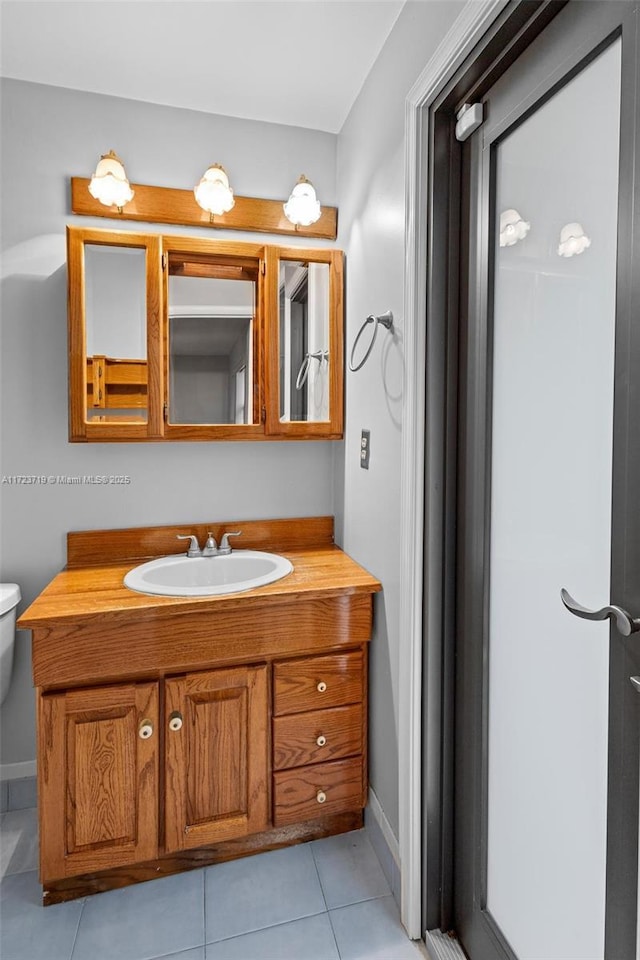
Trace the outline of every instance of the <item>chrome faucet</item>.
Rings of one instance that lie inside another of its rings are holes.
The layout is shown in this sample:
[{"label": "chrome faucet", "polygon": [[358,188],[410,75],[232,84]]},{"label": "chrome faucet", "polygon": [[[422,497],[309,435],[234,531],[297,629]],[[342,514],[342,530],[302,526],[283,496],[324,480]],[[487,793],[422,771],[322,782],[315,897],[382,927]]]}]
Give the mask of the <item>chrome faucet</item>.
[{"label": "chrome faucet", "polygon": [[219,552],[217,546],[216,541],[211,532],[208,532],[208,538],[202,551],[202,557],[211,557],[216,556]]},{"label": "chrome faucet", "polygon": [[229,541],[229,537],[241,536],[242,531],[228,532],[223,534],[219,548],[212,533],[208,532],[208,537],[203,549],[200,548],[198,540],[195,535],[176,535],[176,539],[186,540],[190,540],[190,544],[187,553],[187,557],[191,558],[204,557],[212,557],[231,554],[232,550]]},{"label": "chrome faucet", "polygon": [[242,531],[238,531],[236,532],[229,532],[223,534],[218,552],[219,555],[227,555],[231,553],[232,549],[229,543],[229,537],[236,537],[241,535]]},{"label": "chrome faucet", "polygon": [[183,540],[190,539],[190,544],[187,553],[187,557],[194,558],[202,556],[202,554],[197,537],[194,535],[176,535],[176,539]]}]

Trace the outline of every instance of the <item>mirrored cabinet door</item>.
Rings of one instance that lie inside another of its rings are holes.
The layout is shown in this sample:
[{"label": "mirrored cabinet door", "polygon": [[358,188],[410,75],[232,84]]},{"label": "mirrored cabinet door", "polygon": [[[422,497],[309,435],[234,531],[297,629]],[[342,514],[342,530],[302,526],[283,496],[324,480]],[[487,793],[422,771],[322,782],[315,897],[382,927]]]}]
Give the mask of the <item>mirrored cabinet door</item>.
[{"label": "mirrored cabinet door", "polygon": [[161,434],[159,338],[160,284],[160,247],[158,238],[135,233],[68,229],[70,372],[70,411],[71,439],[140,439]]},{"label": "mirrored cabinet door", "polygon": [[342,298],[342,253],[334,250],[308,250],[278,247],[270,264],[270,360],[269,364],[267,426],[268,433],[302,437],[339,436],[342,432],[343,305]]},{"label": "mirrored cabinet door", "polygon": [[165,284],[165,349],[166,363],[165,386],[165,435],[177,438],[237,438],[263,432],[260,366],[262,362],[262,321],[264,250],[262,246],[163,237]]}]

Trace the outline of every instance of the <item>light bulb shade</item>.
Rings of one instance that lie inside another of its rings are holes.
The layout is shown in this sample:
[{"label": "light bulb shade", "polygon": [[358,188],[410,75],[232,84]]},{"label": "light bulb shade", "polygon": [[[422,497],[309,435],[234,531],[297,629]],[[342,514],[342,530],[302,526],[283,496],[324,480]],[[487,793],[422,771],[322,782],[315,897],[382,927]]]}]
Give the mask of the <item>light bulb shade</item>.
[{"label": "light bulb shade", "polygon": [[102,204],[106,206],[116,206],[120,209],[133,198],[134,192],[131,188],[122,162],[114,152],[110,150],[108,154],[102,156],[91,179],[88,189],[91,195]]},{"label": "light bulb shade", "polygon": [[559,256],[567,258],[582,254],[591,244],[590,238],[585,234],[583,226],[580,223],[574,222],[565,225],[561,230],[560,236],[560,240],[557,252]]},{"label": "light bulb shade", "polygon": [[233,208],[235,201],[228,177],[223,167],[217,163],[207,169],[199,183],[194,189],[195,198],[200,207],[211,214],[222,215]]},{"label": "light bulb shade", "polygon": [[519,241],[525,238],[530,229],[530,223],[524,220],[516,209],[511,208],[501,213],[500,218],[500,223],[499,242],[501,247],[510,246],[514,245]]},{"label": "light bulb shade", "polygon": [[316,197],[316,192],[311,182],[301,175],[288,200],[283,206],[284,212],[288,220],[295,225],[308,226],[316,222],[321,214],[321,207]]}]

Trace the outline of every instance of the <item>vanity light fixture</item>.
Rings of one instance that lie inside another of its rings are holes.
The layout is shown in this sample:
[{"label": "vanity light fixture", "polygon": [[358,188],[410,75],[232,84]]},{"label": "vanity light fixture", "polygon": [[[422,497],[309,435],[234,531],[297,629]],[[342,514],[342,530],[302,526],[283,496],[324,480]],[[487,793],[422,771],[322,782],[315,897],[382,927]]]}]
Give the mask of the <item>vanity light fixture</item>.
[{"label": "vanity light fixture", "polygon": [[211,219],[216,215],[221,215],[231,210],[235,204],[234,195],[229,183],[229,179],[224,167],[216,163],[209,167],[198,184],[194,189],[195,198],[199,206],[210,214]]},{"label": "vanity light fixture", "polygon": [[567,258],[583,253],[585,249],[591,245],[591,240],[585,233],[582,224],[575,222],[564,225],[560,233],[560,240],[557,252],[559,256]]},{"label": "vanity light fixture", "polygon": [[88,189],[91,196],[105,206],[116,206],[120,214],[124,205],[133,199],[134,192],[131,188],[125,172],[123,163],[112,149],[108,154],[102,156],[90,181]]},{"label": "vanity light fixture", "polygon": [[[128,184],[121,161],[112,153],[101,159],[92,181],[87,177],[71,177],[71,212],[78,215],[155,223],[180,224],[226,230],[248,231],[336,240],[338,208],[319,204],[312,186],[304,176],[296,186],[289,201],[285,204],[282,199],[266,199],[234,195],[226,171],[218,163],[209,167],[196,187],[188,189],[152,186],[141,183]],[[107,173],[111,174],[110,181],[117,179],[123,188],[117,196],[102,197],[99,185]],[[298,191],[304,191],[303,206],[311,207],[311,214],[294,218],[285,214],[299,206]],[[129,203],[135,190],[135,202]]]},{"label": "vanity light fixture", "polygon": [[313,185],[305,176],[301,175],[288,200],[283,206],[285,215],[290,222],[296,226],[310,226],[320,218],[321,208]]},{"label": "vanity light fixture", "polygon": [[519,241],[525,238],[529,231],[531,224],[523,219],[517,210],[511,208],[502,212],[500,216],[500,228],[499,239],[500,247],[510,246],[514,245]]}]

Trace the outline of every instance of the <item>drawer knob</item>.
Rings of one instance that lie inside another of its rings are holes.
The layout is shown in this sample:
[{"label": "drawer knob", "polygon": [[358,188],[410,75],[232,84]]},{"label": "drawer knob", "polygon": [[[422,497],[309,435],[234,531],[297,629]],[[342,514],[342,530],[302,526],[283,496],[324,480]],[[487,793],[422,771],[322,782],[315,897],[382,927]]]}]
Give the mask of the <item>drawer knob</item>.
[{"label": "drawer knob", "polygon": [[146,718],[141,721],[139,728],[138,734],[141,739],[149,739],[153,734],[153,726],[152,721]]},{"label": "drawer knob", "polygon": [[320,789],[317,793],[316,798],[318,803],[323,804],[326,800],[327,799],[326,794],[321,790]]},{"label": "drawer knob", "polygon": [[326,745],[326,737],[323,735],[321,735],[317,737],[316,744],[320,747],[322,747]]},{"label": "drawer knob", "polygon": [[321,693],[325,692],[327,688],[327,683],[323,681],[319,681],[317,685],[317,691]]},{"label": "drawer knob", "polygon": [[183,723],[183,719],[181,714],[177,711],[173,711],[169,717],[169,729],[174,732],[179,731],[182,727]]}]

